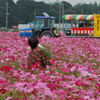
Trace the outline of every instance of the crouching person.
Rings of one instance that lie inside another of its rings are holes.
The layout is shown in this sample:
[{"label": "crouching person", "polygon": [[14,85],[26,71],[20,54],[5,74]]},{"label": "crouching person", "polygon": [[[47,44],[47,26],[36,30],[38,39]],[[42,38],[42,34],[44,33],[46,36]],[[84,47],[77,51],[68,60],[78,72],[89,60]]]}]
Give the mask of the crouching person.
[{"label": "crouching person", "polygon": [[31,49],[31,50],[28,55],[27,63],[28,65],[28,69],[31,69],[33,67],[37,67],[39,65],[40,68],[46,68],[46,65],[50,65],[50,60],[48,58],[41,49],[38,48],[38,44],[39,42],[37,37],[33,36],[32,37],[28,39],[28,44],[30,45]]}]

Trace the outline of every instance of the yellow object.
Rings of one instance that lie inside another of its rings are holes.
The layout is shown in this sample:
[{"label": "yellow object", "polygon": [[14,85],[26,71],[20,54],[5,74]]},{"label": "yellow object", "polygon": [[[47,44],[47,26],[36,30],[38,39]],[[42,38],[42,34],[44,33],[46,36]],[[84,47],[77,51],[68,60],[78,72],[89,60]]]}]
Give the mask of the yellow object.
[{"label": "yellow object", "polygon": [[96,14],[94,14],[94,37],[100,37],[100,15]]}]

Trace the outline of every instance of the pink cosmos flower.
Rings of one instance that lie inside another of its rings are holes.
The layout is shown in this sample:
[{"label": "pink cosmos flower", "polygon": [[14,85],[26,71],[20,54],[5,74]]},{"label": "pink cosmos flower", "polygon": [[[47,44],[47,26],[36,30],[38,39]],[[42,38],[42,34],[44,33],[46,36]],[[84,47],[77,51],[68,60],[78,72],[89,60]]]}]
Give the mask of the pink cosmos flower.
[{"label": "pink cosmos flower", "polygon": [[28,83],[24,82],[17,82],[13,85],[17,88],[20,88],[26,86],[24,85]]},{"label": "pink cosmos flower", "polygon": [[49,74],[51,72],[49,71],[45,71],[46,74]]},{"label": "pink cosmos flower", "polygon": [[13,98],[9,96],[10,97],[5,98],[5,100],[9,100]]},{"label": "pink cosmos flower", "polygon": [[29,93],[31,93],[34,89],[32,86],[31,88],[26,91]]},{"label": "pink cosmos flower", "polygon": [[69,72],[69,70],[65,68],[62,68],[61,71],[64,72]]},{"label": "pink cosmos flower", "polygon": [[44,94],[48,96],[52,96],[53,93],[49,90],[45,90]]},{"label": "pink cosmos flower", "polygon": [[93,74],[89,74],[89,77],[92,78],[97,78],[97,75]]},{"label": "pink cosmos flower", "polygon": [[1,63],[4,63],[4,61],[5,60],[1,59]]},{"label": "pink cosmos flower", "polygon": [[49,69],[51,67],[48,65],[46,65],[46,69]]},{"label": "pink cosmos flower", "polygon": [[63,95],[61,95],[57,97],[59,98],[57,99],[61,100],[65,100],[65,96]]},{"label": "pink cosmos flower", "polygon": [[[4,60],[5,61],[0,61],[0,66],[4,65],[3,63],[8,66],[13,66],[13,64],[16,60],[16,65],[18,62],[18,67],[21,69],[17,71],[13,69],[7,69],[6,71],[1,68],[0,69],[0,80],[7,81],[6,83],[0,83],[0,90],[3,86],[6,91],[13,91],[13,88],[17,89],[21,92],[23,91],[26,95],[28,90],[31,96],[38,94],[37,99],[35,96],[31,97],[32,100],[39,99],[37,100],[41,99],[38,97],[44,97],[43,99],[45,100],[45,95],[40,96],[39,92],[40,93],[47,91],[52,92],[51,95],[46,94],[53,100],[59,99],[63,99],[63,91],[67,92],[69,92],[65,94],[67,95],[65,99],[69,99],[74,100],[74,99],[81,100],[89,99],[94,100],[99,100],[100,91],[99,84],[100,78],[99,80],[100,65],[99,63],[100,57],[100,42],[98,39],[82,38],[71,38],[63,36],[58,38],[43,38],[38,40],[40,40],[42,45],[48,49],[49,49],[53,56],[57,57],[58,61],[54,61],[57,66],[54,65],[46,67],[50,72],[47,71],[45,75],[43,70],[41,71],[35,76],[29,72],[31,74],[26,74],[26,72],[22,71],[21,70],[26,68],[26,59],[28,55],[29,51],[28,48],[29,46],[27,40],[29,38],[20,38],[20,37],[19,33],[1,32],[0,33],[0,42],[3,44],[0,44],[0,58]],[[11,74],[13,74],[8,72],[13,72],[14,78],[14,84],[12,85],[11,86],[10,81],[9,79]],[[75,75],[70,75],[70,71],[72,72],[75,70],[81,73],[77,75],[77,79]],[[20,87],[18,84],[16,85],[17,82],[21,82]],[[24,86],[21,84],[24,84],[23,81],[26,81],[26,84]],[[60,80],[59,82],[55,82],[56,79]],[[76,69],[72,69],[75,65]],[[98,66],[99,68],[95,68],[93,67]],[[61,71],[58,71],[60,67]],[[89,76],[89,78],[87,77],[83,77],[85,76]],[[31,88],[35,88],[33,90],[33,92]],[[72,93],[74,96],[76,97],[72,97]],[[61,91],[59,93],[59,90],[63,90]],[[15,59],[18,58],[18,61]],[[85,74],[83,73],[85,70]],[[62,73],[61,75],[58,73]],[[83,90],[87,89],[86,90],[86,91]],[[53,92],[56,91],[56,93]],[[15,68],[17,67],[12,67]]]},{"label": "pink cosmos flower", "polygon": [[67,92],[61,89],[59,89],[58,92],[58,94],[60,94],[64,96],[66,93]]},{"label": "pink cosmos flower", "polygon": [[84,99],[87,100],[92,99],[88,96],[84,96]]},{"label": "pink cosmos flower", "polygon": [[88,93],[84,90],[79,91],[82,93],[80,94],[84,94],[83,95]]},{"label": "pink cosmos flower", "polygon": [[71,72],[75,71],[76,69],[76,67],[74,66],[72,67],[71,68]]},{"label": "pink cosmos flower", "polygon": [[86,76],[90,74],[89,73],[88,71],[84,71],[84,69],[81,73],[82,76]]},{"label": "pink cosmos flower", "polygon": [[50,76],[51,79],[55,79],[55,76],[53,75]]},{"label": "pink cosmos flower", "polygon": [[56,78],[55,81],[56,82],[58,82],[63,81],[59,78]]},{"label": "pink cosmos flower", "polygon": [[31,95],[30,98],[32,98],[34,100],[36,97],[33,95]]}]

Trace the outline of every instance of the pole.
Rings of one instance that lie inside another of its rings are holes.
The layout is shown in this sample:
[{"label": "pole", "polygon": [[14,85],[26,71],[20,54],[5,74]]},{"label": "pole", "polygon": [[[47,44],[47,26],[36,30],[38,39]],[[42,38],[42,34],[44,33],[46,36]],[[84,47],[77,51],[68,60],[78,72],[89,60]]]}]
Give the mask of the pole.
[{"label": "pole", "polygon": [[[64,14],[64,1],[62,4],[62,17]],[[62,25],[63,27],[62,27],[64,31],[64,21],[63,19],[62,21]]]},{"label": "pole", "polygon": [[8,2],[6,2],[6,31],[8,26],[8,24],[7,26],[8,22]]},{"label": "pole", "polygon": [[59,32],[60,30],[60,26],[61,14],[61,2],[59,2]]},{"label": "pole", "polygon": [[67,20],[65,20],[65,37],[67,33]]},{"label": "pole", "polygon": [[34,18],[35,20],[36,14],[36,8],[35,11]]},{"label": "pole", "polygon": [[83,13],[83,1],[82,3],[82,15]]}]

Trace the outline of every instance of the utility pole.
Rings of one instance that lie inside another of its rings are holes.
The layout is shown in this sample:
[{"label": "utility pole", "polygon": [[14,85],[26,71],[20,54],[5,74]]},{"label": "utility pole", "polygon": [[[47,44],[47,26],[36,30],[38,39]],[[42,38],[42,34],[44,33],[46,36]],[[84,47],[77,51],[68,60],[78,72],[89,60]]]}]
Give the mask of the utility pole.
[{"label": "utility pole", "polygon": [[34,17],[35,19],[36,16],[36,10],[35,8]]},{"label": "utility pole", "polygon": [[59,2],[59,32],[60,30],[60,26],[61,14],[61,2]]},{"label": "utility pole", "polygon": [[6,29],[7,31],[8,23],[8,2],[6,2]]},{"label": "utility pole", "polygon": [[82,3],[82,15],[83,13],[83,1]]},{"label": "utility pole", "polygon": [[[62,2],[62,17],[64,14],[64,2]],[[62,25],[63,27],[62,28],[64,29],[64,20],[62,20]]]}]

